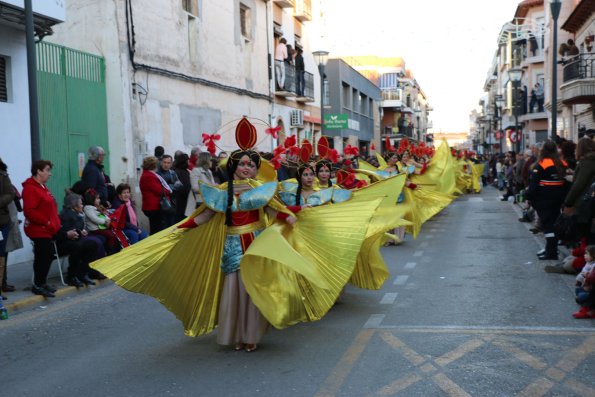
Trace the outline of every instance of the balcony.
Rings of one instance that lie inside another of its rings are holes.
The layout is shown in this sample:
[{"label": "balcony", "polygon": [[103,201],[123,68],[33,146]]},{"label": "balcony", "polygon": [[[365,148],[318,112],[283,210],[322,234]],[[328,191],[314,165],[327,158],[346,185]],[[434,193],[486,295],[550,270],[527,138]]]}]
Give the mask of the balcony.
[{"label": "balcony", "polygon": [[403,93],[402,89],[383,89],[381,93],[382,93],[382,107],[392,107],[401,108],[403,105]]},{"label": "balcony", "polygon": [[561,99],[563,103],[568,105],[577,104],[588,104],[595,101],[595,53],[579,54],[564,66],[563,73],[563,83],[560,88],[561,92]]},{"label": "balcony", "polygon": [[[275,88],[275,95],[285,97],[295,97],[297,94],[296,74],[294,66],[283,62],[285,77],[282,86],[280,81],[276,81]],[[275,65],[275,76],[277,77],[278,70],[277,69],[277,65]]]},{"label": "balcony", "polygon": [[295,4],[295,0],[274,0],[274,3],[283,8],[293,8]]},{"label": "balcony", "polygon": [[303,92],[300,92],[299,85],[300,84],[296,84],[296,95],[297,93],[296,101],[304,103],[311,102],[315,102],[314,93],[314,77],[312,73],[306,72],[304,74],[304,83]]},{"label": "balcony", "polygon": [[311,21],[312,19],[311,0],[296,0],[295,2],[294,17],[302,22]]}]

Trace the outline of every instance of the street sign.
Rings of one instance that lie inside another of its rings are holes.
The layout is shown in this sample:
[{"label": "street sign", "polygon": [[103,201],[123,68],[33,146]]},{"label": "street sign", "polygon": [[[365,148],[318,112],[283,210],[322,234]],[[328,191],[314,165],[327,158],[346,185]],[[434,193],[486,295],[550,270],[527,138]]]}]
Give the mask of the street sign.
[{"label": "street sign", "polygon": [[329,130],[338,129],[348,129],[348,114],[324,114],[324,128]]}]

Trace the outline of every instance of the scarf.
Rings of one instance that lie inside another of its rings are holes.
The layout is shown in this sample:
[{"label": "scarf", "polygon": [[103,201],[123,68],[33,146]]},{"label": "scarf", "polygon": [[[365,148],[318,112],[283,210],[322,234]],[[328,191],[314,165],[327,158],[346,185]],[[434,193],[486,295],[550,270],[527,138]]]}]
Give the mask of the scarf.
[{"label": "scarf", "polygon": [[131,200],[129,200],[124,204],[126,205],[129,217],[130,223],[135,226],[138,227],[137,218],[134,208],[132,207]]},{"label": "scarf", "polygon": [[150,172],[152,172],[157,176],[164,190],[165,190],[170,193],[172,193],[172,190],[167,183],[157,172],[153,171]]}]

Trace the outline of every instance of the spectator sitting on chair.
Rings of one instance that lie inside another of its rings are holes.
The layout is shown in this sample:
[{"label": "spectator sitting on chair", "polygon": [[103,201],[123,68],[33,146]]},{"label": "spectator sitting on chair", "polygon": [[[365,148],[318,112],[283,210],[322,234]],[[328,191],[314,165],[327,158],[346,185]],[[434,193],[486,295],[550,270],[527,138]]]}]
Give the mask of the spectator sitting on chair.
[{"label": "spectator sitting on chair", "polygon": [[117,197],[112,208],[117,209],[122,205],[126,206],[125,212],[126,222],[123,231],[131,244],[134,244],[148,236],[148,233],[139,226],[134,204],[131,199],[131,189],[128,184],[122,183],[116,187]]},{"label": "spectator sitting on chair", "polygon": [[88,189],[85,193],[83,202],[84,206],[85,221],[86,228],[91,235],[97,235],[102,236],[105,240],[105,248],[108,254],[112,254],[119,251],[120,247],[115,236],[109,228],[111,222],[109,217],[102,212],[99,194],[92,189]]},{"label": "spectator sitting on chair", "polygon": [[60,229],[61,225],[54,197],[45,185],[51,176],[52,162],[45,160],[37,160],[32,163],[31,172],[32,176],[22,183],[23,189],[22,194],[25,219],[24,233],[33,241],[34,249],[34,260],[33,265],[34,279],[32,290],[34,294],[46,297],[55,297],[56,288],[47,284],[47,278],[55,253],[54,243],[53,239]]},{"label": "spectator sitting on chair", "polygon": [[83,212],[83,207],[82,198],[76,194],[68,194],[64,201],[64,207],[60,215],[60,219],[62,223],[61,229],[56,239],[59,255],[69,255],[69,263],[67,281],[69,285],[79,288],[85,285],[95,285],[95,283],[89,276],[89,263],[101,257],[97,254],[104,242],[103,238],[98,235],[90,235],[85,228],[85,216]]}]

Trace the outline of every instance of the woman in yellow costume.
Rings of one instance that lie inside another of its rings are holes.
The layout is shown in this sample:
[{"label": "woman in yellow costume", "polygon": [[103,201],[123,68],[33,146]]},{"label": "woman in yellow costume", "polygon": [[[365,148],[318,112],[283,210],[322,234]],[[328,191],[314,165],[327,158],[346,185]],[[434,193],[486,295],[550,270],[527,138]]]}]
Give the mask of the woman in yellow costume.
[{"label": "woman in yellow costume", "polygon": [[349,278],[372,216],[380,200],[361,205],[349,220],[332,221],[338,212],[312,210],[295,225],[295,216],[276,199],[277,182],[261,183],[255,180],[261,160],[257,153],[251,150],[256,141],[256,128],[244,118],[236,127],[236,139],[241,149],[232,153],[226,167],[230,182],[217,187],[205,184],[199,185],[203,203],[186,221],[150,237],[118,254],[96,262],[91,265],[128,290],[153,296],[181,320],[188,336],[196,336],[208,333],[218,327],[217,343],[234,345],[236,349],[254,350],[270,324],[278,328],[283,328],[301,321],[319,320],[332,306],[341,289]]}]

